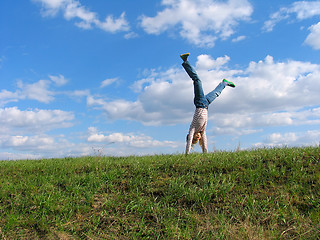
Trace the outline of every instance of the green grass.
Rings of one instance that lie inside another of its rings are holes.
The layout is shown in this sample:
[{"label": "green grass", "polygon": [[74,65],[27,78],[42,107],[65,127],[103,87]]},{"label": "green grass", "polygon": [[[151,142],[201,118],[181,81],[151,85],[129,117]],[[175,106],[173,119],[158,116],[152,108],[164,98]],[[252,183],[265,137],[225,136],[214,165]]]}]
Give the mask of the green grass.
[{"label": "green grass", "polygon": [[0,162],[0,238],[5,239],[319,239],[320,233],[320,147],[261,149],[251,151],[219,152],[210,154],[170,155],[119,158],[111,157],[91,157]]}]

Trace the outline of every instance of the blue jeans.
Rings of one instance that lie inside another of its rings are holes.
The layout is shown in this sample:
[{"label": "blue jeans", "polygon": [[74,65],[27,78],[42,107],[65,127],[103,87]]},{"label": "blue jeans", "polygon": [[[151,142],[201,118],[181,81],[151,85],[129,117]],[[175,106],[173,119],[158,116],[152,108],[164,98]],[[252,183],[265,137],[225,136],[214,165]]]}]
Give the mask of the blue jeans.
[{"label": "blue jeans", "polygon": [[202,84],[202,83],[197,74],[195,70],[190,64],[187,60],[182,65],[191,79],[193,80],[194,88],[194,103],[197,109],[198,108],[208,108],[209,104],[215,100],[221,93],[224,88],[225,88],[225,84],[221,81],[216,88],[212,91],[206,95],[205,96],[203,91]]}]

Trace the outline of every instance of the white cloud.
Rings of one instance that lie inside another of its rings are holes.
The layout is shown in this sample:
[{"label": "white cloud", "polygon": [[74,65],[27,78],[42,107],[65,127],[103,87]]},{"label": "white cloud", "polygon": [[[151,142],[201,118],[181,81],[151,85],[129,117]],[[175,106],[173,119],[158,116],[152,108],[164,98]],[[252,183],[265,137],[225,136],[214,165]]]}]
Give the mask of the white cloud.
[{"label": "white cloud", "polygon": [[10,102],[17,102],[20,97],[19,94],[19,92],[11,92],[4,89],[2,91],[1,89],[0,96],[0,107],[5,105]]},{"label": "white cloud", "polygon": [[64,76],[60,74],[61,75],[56,76],[52,75],[49,75],[50,80],[52,80],[57,86],[61,86],[65,85],[68,81]]},{"label": "white cloud", "polygon": [[69,93],[73,95],[73,96],[77,96],[80,97],[89,95],[90,91],[88,90],[77,90],[73,91],[72,93]]},{"label": "white cloud", "polygon": [[[83,24],[83,26],[86,26],[87,24],[88,28],[90,28],[91,27],[90,25],[95,22],[96,17],[96,13],[92,12],[88,10],[77,1],[65,1],[65,5],[63,10],[64,12],[64,17],[68,20],[75,18],[77,18],[81,20],[80,24]],[[83,27],[86,28],[87,28],[87,27]]]},{"label": "white cloud", "polygon": [[52,16],[56,15],[61,7],[65,4],[66,0],[33,0],[34,2],[38,2],[42,4],[43,9],[42,10],[44,15],[48,15]]},{"label": "white cloud", "polygon": [[101,133],[98,133],[98,130],[94,127],[90,127],[88,130],[89,135],[87,139],[88,142],[98,143],[111,144],[119,144],[126,145],[130,147],[144,148],[159,147],[169,147],[173,148],[177,146],[177,143],[170,141],[161,141],[155,140],[150,137],[143,134],[137,135],[131,134],[133,133],[127,134],[117,132],[109,134],[110,135],[105,135]]},{"label": "white cloud", "polygon": [[178,26],[180,30],[179,34],[183,38],[198,46],[202,46],[213,47],[215,41],[219,38],[224,39],[230,37],[234,32],[234,27],[237,26],[239,21],[248,21],[253,11],[251,4],[246,0],[229,0],[225,2],[209,0],[191,1],[193,0],[162,0],[162,4],[165,8],[154,17],[141,16],[141,25],[148,34],[160,34],[168,30]]},{"label": "white cloud", "polygon": [[49,80],[38,80],[40,81],[31,84],[27,84],[20,81],[18,82],[18,86],[21,90],[21,94],[20,98],[25,99],[25,98],[40,101],[38,102],[48,103],[54,100],[54,92],[53,92],[48,89],[51,83]]},{"label": "white cloud", "polygon": [[294,13],[296,14],[298,19],[302,20],[303,19],[311,18],[315,16],[320,15],[320,1],[316,0],[317,1],[298,1],[293,3],[291,8],[288,9],[288,13]]},{"label": "white cloud", "polygon": [[92,152],[92,148],[90,145],[83,143],[73,143],[67,140],[66,140],[65,136],[51,136],[44,134],[38,135],[0,135],[0,149],[6,149],[6,151],[10,150],[13,152],[0,152],[0,160],[15,159],[29,159],[52,158],[56,157],[58,158],[70,156],[78,156],[90,155]]},{"label": "white cloud", "polygon": [[294,14],[298,20],[302,20],[314,17],[320,15],[320,1],[296,1],[298,2],[294,2],[288,7],[284,7],[282,8],[278,11],[272,14],[271,15],[269,20],[265,22],[263,29],[267,31],[272,31],[275,25],[281,21],[287,19],[288,19]]},{"label": "white cloud", "polygon": [[[170,152],[177,147],[180,143],[169,141],[159,141],[143,134],[139,134],[115,132],[106,135],[102,133],[100,133],[96,127],[89,127],[86,135],[87,143],[75,143],[66,138],[66,136],[62,135],[57,136],[44,134],[33,135],[11,134],[0,134],[0,149],[6,149],[0,152],[0,160],[17,159],[35,159],[72,156],[76,157],[90,155],[107,155],[118,156],[139,155],[152,154],[162,152]],[[10,150],[13,152],[8,152]]]},{"label": "white cloud", "polygon": [[276,24],[281,21],[289,18],[289,16],[286,9],[282,9],[278,12],[274,13],[270,16],[270,19],[265,22],[263,27],[263,31],[264,30],[268,32],[272,31]]},{"label": "white cloud", "polygon": [[80,103],[83,99],[84,98],[85,98],[90,95],[90,90],[75,90],[71,91],[65,91],[60,93],[63,94],[70,98],[74,101]]},{"label": "white cloud", "polygon": [[74,114],[70,112],[66,112],[61,110],[38,110],[40,109],[28,110],[23,111],[15,107],[11,107],[9,108],[0,108],[0,120],[1,128],[0,133],[4,133],[8,134],[26,132],[43,132],[58,128],[64,128],[72,126],[72,120],[74,120]]},{"label": "white cloud", "polygon": [[3,152],[1,150],[0,155],[0,160],[18,160],[35,159],[41,159],[41,155],[40,154],[22,153]]},{"label": "white cloud", "polygon": [[110,85],[118,80],[118,78],[109,78],[111,79],[106,79],[103,81],[102,82],[100,86],[100,88],[102,88]]},{"label": "white cloud", "polygon": [[36,82],[32,83],[26,83],[21,80],[17,80],[17,87],[18,89],[13,92],[3,89],[0,93],[0,107],[5,105],[10,102],[17,102],[20,100],[26,100],[24,99],[35,100],[47,104],[52,102],[55,98],[56,92],[49,90],[54,82],[56,86],[60,87],[66,84],[69,81],[61,74],[57,76],[52,75],[48,75],[50,80],[40,80]]},{"label": "white cloud", "polygon": [[246,39],[246,36],[242,36],[244,35],[240,36],[239,36],[233,39],[232,38],[232,42],[238,42],[243,40]]},{"label": "white cloud", "polygon": [[285,145],[289,145],[291,142],[291,144],[297,141],[297,137],[296,133],[291,132],[289,133],[283,133],[285,134],[278,133],[274,133],[269,136],[267,142],[272,143],[274,145],[279,145],[277,144]]},{"label": "white cloud", "polygon": [[266,137],[264,141],[264,142],[255,144],[257,147],[268,146],[273,147],[294,146],[308,146],[312,145],[317,146],[319,145],[320,133],[320,131],[316,130],[307,130],[309,131],[299,132],[277,133],[273,133]]},{"label": "white cloud", "polygon": [[[192,113],[185,115],[185,111],[186,109],[184,105],[187,99],[189,94],[186,94],[186,87],[184,83],[174,83],[173,88],[170,83],[161,81],[155,82],[145,87],[144,90],[137,101],[128,101],[123,99],[119,99],[111,101],[107,101],[90,95],[87,99],[88,106],[94,107],[103,111],[109,120],[114,120],[121,119],[139,121],[146,125],[156,125],[181,123],[181,119],[184,119]],[[190,101],[188,109],[192,111],[192,101]],[[177,105],[182,108],[177,109]],[[190,94],[192,94],[191,90],[190,88]],[[179,88],[179,91],[175,90]]]},{"label": "white cloud", "polygon": [[111,15],[106,17],[105,21],[103,22],[98,21],[97,24],[98,27],[107,32],[116,33],[114,32],[125,31],[129,31],[130,29],[129,24],[125,18],[125,14],[124,12],[120,15],[119,19],[118,17],[117,19],[112,16]]},{"label": "white cloud", "polygon": [[309,28],[310,32],[310,33],[307,37],[305,41],[306,44],[317,50],[320,50],[320,22],[316,23],[318,24],[313,25]]},{"label": "white cloud", "polygon": [[137,33],[133,32],[127,32],[129,33],[125,34],[124,38],[125,36],[125,39],[130,39],[137,38],[139,35]]},{"label": "white cloud", "polygon": [[309,110],[297,111],[274,112],[256,113],[225,113],[215,113],[212,117],[208,118],[214,120],[215,126],[212,130],[214,135],[232,134],[236,136],[240,135],[251,134],[251,131],[244,133],[249,129],[257,129],[254,131],[259,131],[266,127],[290,126],[315,125],[320,125],[320,108],[314,108]]},{"label": "white cloud", "polygon": [[226,55],[223,57],[219,57],[216,59],[212,59],[211,56],[203,54],[201,56],[200,54],[197,58],[196,68],[199,70],[204,69],[206,72],[206,70],[217,69],[217,70],[223,68],[229,62],[230,58],[230,57]]},{"label": "white cloud", "polygon": [[22,136],[19,135],[15,136],[10,136],[3,140],[2,141],[1,145],[6,148],[10,147],[14,147],[14,148],[27,150],[31,148],[33,149],[38,148],[42,148],[45,146],[51,145],[55,142],[54,141],[52,137],[44,136]]},{"label": "white cloud", "polygon": [[254,62],[250,63],[246,71],[247,76],[238,78],[239,83],[238,88],[235,92],[234,98],[241,99],[241,103],[239,102],[233,106],[239,106],[242,111],[256,112],[285,110],[302,108],[308,106],[317,105],[317,101],[319,101],[320,97],[317,93],[320,89],[320,84],[317,79],[320,72],[320,65],[305,62],[290,60],[286,62],[275,62],[271,56],[267,56],[264,61]]},{"label": "white cloud", "polygon": [[116,18],[111,15],[107,16],[104,21],[99,21],[98,14],[89,10],[78,1],[76,0],[32,0],[42,4],[42,12],[44,16],[52,16],[50,17],[56,16],[59,11],[63,13],[65,20],[71,20],[73,19],[80,20],[74,24],[78,27],[85,29],[90,29],[96,27],[101,29],[107,32],[113,33],[121,31],[125,31],[126,32],[130,30],[130,26],[125,17],[124,11],[119,18]]},{"label": "white cloud", "polygon": [[103,111],[107,115],[108,119],[113,121],[118,119],[131,120],[137,120],[141,122],[146,125],[158,125],[162,122],[161,113],[152,111],[145,110],[139,100],[134,102],[129,101],[122,99],[112,101],[108,102],[103,99],[94,98],[92,95],[87,98],[87,105],[90,107],[95,107]]}]

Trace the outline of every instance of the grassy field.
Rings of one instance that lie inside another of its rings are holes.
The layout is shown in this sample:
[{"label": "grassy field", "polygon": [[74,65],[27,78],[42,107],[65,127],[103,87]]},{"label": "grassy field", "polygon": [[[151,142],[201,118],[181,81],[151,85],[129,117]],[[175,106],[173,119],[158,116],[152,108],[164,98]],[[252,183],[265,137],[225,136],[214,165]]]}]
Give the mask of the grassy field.
[{"label": "grassy field", "polygon": [[136,157],[92,157],[15,161],[0,161],[0,238],[5,239],[319,239],[320,233],[320,147],[300,148],[259,149],[250,151],[218,152],[209,154],[173,155],[163,155]]}]

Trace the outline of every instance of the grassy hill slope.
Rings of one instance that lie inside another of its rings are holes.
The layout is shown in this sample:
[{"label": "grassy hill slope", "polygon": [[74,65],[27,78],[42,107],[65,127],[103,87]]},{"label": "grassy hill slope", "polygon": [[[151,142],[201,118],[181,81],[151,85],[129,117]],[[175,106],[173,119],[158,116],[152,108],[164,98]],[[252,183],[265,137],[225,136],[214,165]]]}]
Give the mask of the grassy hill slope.
[{"label": "grassy hill slope", "polygon": [[320,147],[262,149],[250,151],[228,152],[219,152],[210,154],[172,155],[114,158],[116,157],[91,157],[0,162],[0,238],[5,239],[319,239],[320,231]]}]

